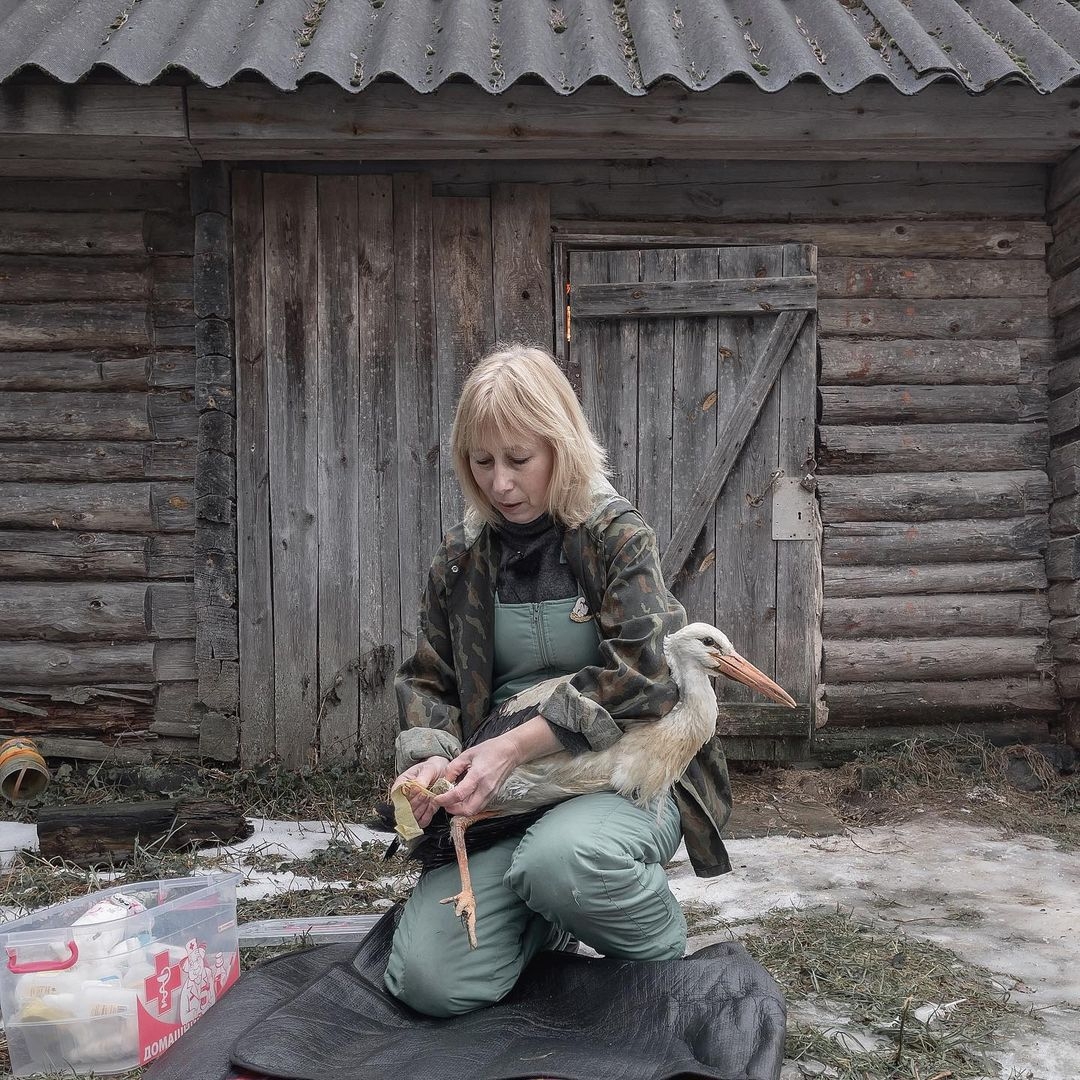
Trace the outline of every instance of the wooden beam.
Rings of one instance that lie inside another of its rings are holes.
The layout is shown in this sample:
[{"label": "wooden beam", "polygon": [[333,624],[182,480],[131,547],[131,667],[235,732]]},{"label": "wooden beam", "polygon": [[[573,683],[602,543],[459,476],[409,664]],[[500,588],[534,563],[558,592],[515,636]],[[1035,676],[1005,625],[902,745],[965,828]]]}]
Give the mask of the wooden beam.
[{"label": "wooden beam", "polygon": [[650,318],[672,315],[756,315],[776,311],[811,311],[816,303],[816,277],[807,276],[749,278],[712,281],[672,281],[579,285],[572,288],[570,304],[574,318],[605,317],[635,317]]},{"label": "wooden beam", "polygon": [[723,430],[719,434],[718,443],[684,512],[684,516],[662,556],[661,565],[665,578],[671,581],[682,568],[707,514],[719,495],[793,345],[806,321],[806,312],[785,311],[779,315],[766,343],[752,370]]},{"label": "wooden beam", "polygon": [[995,593],[1046,589],[1047,580],[1043,558],[1037,557],[1024,560],[888,566],[871,565],[829,566],[823,571],[825,597],[865,597],[952,593]]},{"label": "wooden beam", "polygon": [[839,95],[806,81],[767,95],[754,86],[729,82],[700,93],[676,85],[654,87],[646,96],[632,97],[613,87],[584,86],[567,102],[546,86],[516,85],[495,96],[474,85],[445,85],[423,97],[407,86],[374,83],[355,95],[335,85],[305,85],[288,95],[263,84],[243,83],[221,88],[187,87],[191,143],[204,159],[324,158],[335,159],[542,158],[591,156],[601,147],[605,157],[757,158],[839,160],[866,156],[906,160],[1057,161],[1075,147],[1071,90],[1041,96],[1026,87],[1002,86],[976,98],[954,84],[935,84],[912,96],[899,95],[892,86],[868,84]]},{"label": "wooden beam", "polygon": [[908,384],[928,385],[1012,385],[1019,381],[1021,369],[1020,349],[1015,341],[867,340],[831,338],[821,341],[821,386],[840,385],[858,386]]}]

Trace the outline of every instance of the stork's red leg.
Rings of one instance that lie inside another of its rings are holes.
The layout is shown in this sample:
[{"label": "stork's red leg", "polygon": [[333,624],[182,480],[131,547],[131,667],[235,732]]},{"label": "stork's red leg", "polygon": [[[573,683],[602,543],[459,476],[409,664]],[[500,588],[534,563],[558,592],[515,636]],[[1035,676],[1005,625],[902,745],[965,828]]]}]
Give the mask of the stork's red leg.
[{"label": "stork's red leg", "polygon": [[455,913],[461,920],[468,934],[471,949],[477,948],[475,898],[472,887],[464,836],[466,829],[475,821],[495,815],[483,811],[473,816],[456,816],[451,819],[450,831],[458,866],[461,882],[461,891],[454,896],[439,901],[444,904],[455,903]]}]

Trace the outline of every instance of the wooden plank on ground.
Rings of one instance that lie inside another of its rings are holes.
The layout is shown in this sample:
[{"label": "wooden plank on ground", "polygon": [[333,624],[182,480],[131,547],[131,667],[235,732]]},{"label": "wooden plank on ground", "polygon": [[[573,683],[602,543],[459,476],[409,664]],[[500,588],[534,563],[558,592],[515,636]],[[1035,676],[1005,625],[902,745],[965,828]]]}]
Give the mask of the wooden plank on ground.
[{"label": "wooden plank on ground", "polygon": [[232,227],[234,272],[237,427],[236,440],[240,680],[239,684],[240,750],[242,764],[250,767],[275,753],[274,656],[269,471],[268,359],[265,316],[267,299],[264,254],[264,213],[263,178],[259,172],[243,170],[232,173]]},{"label": "wooden plank on ground", "polygon": [[517,342],[537,345],[549,351],[553,349],[552,251],[549,195],[544,184],[493,184],[491,203],[492,261],[493,265],[495,340],[506,343]]},{"label": "wooden plank on ground", "polygon": [[1000,520],[972,519],[918,523],[896,522],[842,522],[827,524],[824,529],[823,558],[826,564],[867,564],[891,566],[930,562],[953,563],[965,561],[1029,559],[1041,553],[1048,543],[1048,524],[1045,513]]},{"label": "wooden plank on ground", "polygon": [[1016,341],[988,341],[876,340],[832,338],[821,341],[821,385],[878,385],[901,384],[942,385],[948,384],[1007,385],[1018,383],[1020,375],[1020,351]]},{"label": "wooden plank on ground", "polygon": [[316,568],[318,564],[318,306],[318,226],[316,177],[267,173],[263,179],[266,268],[266,352],[271,512],[275,722],[276,753],[287,767],[304,768],[313,765],[318,713],[318,601]]},{"label": "wooden plank on ground", "polygon": [[359,588],[359,445],[358,412],[360,373],[358,326],[359,247],[357,181],[351,176],[323,176],[318,179],[318,359],[316,396],[318,464],[317,535],[320,539],[316,569],[318,577],[318,761],[323,765],[355,761],[359,714],[358,691],[359,636],[361,618]]},{"label": "wooden plank on ground", "polygon": [[1050,666],[1049,649],[1044,635],[1023,636],[958,636],[945,639],[837,640],[826,639],[824,649],[824,683],[838,683],[919,680],[943,680],[1047,673]]},{"label": "wooden plank on ground", "polygon": [[853,597],[902,596],[910,594],[971,593],[1003,593],[1047,588],[1047,579],[1043,559],[1036,557],[1024,560],[902,565],[829,565],[824,570],[824,591],[826,597]]},{"label": "wooden plank on ground", "polygon": [[834,811],[820,804],[800,803],[786,799],[780,804],[739,803],[734,807],[730,818],[722,832],[724,839],[753,839],[774,836],[807,837],[822,837],[841,834],[847,831],[847,827]]},{"label": "wooden plank on ground", "polygon": [[430,373],[437,383],[438,406],[437,421],[441,533],[445,533],[463,519],[465,507],[454,468],[451,439],[454,410],[467,373],[495,346],[495,310],[492,289],[492,210],[488,199],[439,198],[432,200],[432,240],[433,262],[440,271],[434,275],[435,363]]},{"label": "wooden plank on ground", "polygon": [[821,426],[819,432],[821,450],[820,461],[827,470],[852,474],[883,472],[998,471],[1045,467],[1049,448],[1046,424],[1010,424],[966,423],[941,425],[877,425]]},{"label": "wooden plank on ground", "polygon": [[[358,179],[358,241],[362,271],[359,276],[359,448],[358,471],[360,659],[358,756],[373,769],[384,769],[397,729],[397,708],[392,676],[401,658],[402,601],[398,559],[401,548],[398,527],[399,467],[395,373],[395,274],[393,182],[390,176],[363,176]],[[418,598],[412,598],[414,611]]]},{"label": "wooden plank on ground", "polygon": [[1003,472],[890,473],[870,476],[823,475],[817,479],[823,520],[827,522],[858,521],[929,521],[937,519],[977,518],[1002,518],[1046,511],[1050,504],[1050,484],[1045,472],[1037,470]]}]

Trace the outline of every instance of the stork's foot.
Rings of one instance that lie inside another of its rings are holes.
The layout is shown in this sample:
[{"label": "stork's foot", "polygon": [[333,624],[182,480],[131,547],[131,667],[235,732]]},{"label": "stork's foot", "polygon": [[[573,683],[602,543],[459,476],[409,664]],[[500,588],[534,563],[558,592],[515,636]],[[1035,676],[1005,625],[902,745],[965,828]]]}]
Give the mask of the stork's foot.
[{"label": "stork's foot", "polygon": [[477,949],[476,924],[476,904],[474,895],[471,887],[466,887],[456,895],[442,899],[440,903],[445,904],[454,903],[454,910],[467,932],[471,949]]}]

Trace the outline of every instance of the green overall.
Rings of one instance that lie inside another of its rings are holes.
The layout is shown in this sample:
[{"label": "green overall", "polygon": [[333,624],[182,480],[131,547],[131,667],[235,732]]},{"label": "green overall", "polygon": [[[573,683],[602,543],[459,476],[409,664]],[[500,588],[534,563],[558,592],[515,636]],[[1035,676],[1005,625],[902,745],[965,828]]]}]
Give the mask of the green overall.
[{"label": "green overall", "polygon": [[[526,964],[544,947],[558,947],[570,934],[605,955],[634,961],[681,957],[686,943],[686,922],[669,888],[662,865],[673,857],[681,838],[679,813],[671,797],[660,810],[640,808],[612,792],[577,797],[552,808],[521,837],[510,837],[469,857],[477,910],[478,948],[473,951],[452,906],[438,903],[461,888],[456,863],[424,874],[407,903],[394,939],[385,977],[388,990],[405,1003],[426,1015],[450,1017],[500,1000],[515,984]],[[577,598],[529,604],[500,605],[496,596],[495,634],[495,704],[539,681],[597,663],[598,637],[594,622],[577,623],[568,618]]]}]

